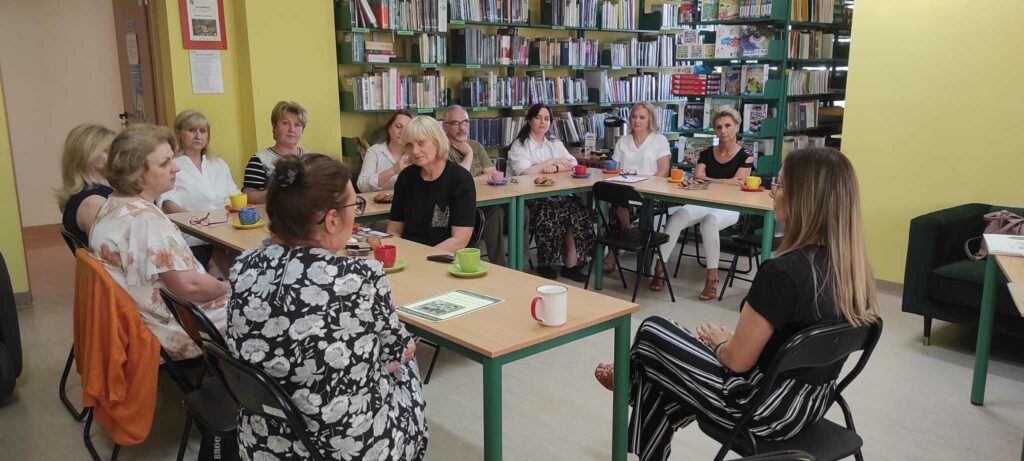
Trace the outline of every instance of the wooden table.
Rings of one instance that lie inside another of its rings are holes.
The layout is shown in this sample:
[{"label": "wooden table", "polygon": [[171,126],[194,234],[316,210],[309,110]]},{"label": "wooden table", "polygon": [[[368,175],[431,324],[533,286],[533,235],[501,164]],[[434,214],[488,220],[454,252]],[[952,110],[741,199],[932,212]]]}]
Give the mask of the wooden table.
[{"label": "wooden table", "polygon": [[[400,312],[399,317],[415,334],[459,353],[483,366],[484,451],[486,460],[500,460],[502,456],[502,367],[506,364],[609,329],[614,329],[615,390],[613,394],[613,420],[612,461],[624,461],[626,456],[626,437],[628,410],[630,326],[631,314],[638,310],[638,304],[569,286],[569,310],[567,323],[558,327],[541,326],[531,318],[529,306],[538,286],[553,282],[525,273],[491,264],[486,276],[473,279],[460,279],[448,274],[447,265],[427,261],[425,256],[438,253],[435,248],[392,237],[388,242],[397,246],[398,257],[406,261],[406,268],[389,276],[395,305],[404,305],[459,288],[501,298],[504,302],[442,322],[431,322]],[[270,233],[266,227],[250,230],[238,230],[227,224],[205,226],[188,224],[193,212],[168,215],[184,232],[222,247],[237,251],[259,248]]]},{"label": "wooden table", "polygon": [[[983,405],[991,343],[992,331],[995,310],[997,285],[996,278],[996,265],[1003,272],[1009,283],[1019,283],[1024,282],[1024,257],[1012,256],[997,256],[989,254],[986,260],[986,267],[984,279],[975,356],[975,361],[971,397],[971,403],[975,405]],[[1024,305],[1017,304],[1018,309],[1024,317]],[[1024,452],[1021,459],[1024,460]]]}]

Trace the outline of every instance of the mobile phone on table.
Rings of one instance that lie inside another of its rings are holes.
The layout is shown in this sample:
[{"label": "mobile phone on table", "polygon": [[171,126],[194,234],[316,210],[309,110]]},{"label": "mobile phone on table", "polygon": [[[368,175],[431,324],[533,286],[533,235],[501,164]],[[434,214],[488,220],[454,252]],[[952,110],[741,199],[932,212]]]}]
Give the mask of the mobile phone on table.
[{"label": "mobile phone on table", "polygon": [[455,260],[454,256],[447,254],[441,254],[437,255],[431,255],[427,257],[427,260],[436,262],[447,263],[451,263]]}]

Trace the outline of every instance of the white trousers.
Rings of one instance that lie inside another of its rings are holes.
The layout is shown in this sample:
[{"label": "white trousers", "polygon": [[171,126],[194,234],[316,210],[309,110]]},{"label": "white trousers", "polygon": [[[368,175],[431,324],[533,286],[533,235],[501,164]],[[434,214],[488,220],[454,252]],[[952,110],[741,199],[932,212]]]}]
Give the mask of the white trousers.
[{"label": "white trousers", "polygon": [[670,216],[665,226],[664,232],[669,236],[669,241],[661,246],[661,250],[663,257],[667,263],[671,256],[682,230],[699,223],[707,265],[708,269],[718,269],[720,257],[720,243],[719,232],[724,229],[737,223],[739,219],[739,212],[693,205],[686,205],[675,210]]}]

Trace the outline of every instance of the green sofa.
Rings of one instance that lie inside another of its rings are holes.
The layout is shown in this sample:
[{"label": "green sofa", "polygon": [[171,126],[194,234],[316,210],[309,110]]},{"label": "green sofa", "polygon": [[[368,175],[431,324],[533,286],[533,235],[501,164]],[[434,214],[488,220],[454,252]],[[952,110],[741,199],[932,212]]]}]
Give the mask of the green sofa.
[{"label": "green sofa", "polygon": [[[928,346],[932,318],[967,325],[977,325],[979,315],[985,266],[985,260],[971,261],[965,256],[964,243],[970,238],[980,236],[985,228],[984,214],[1005,209],[1024,216],[1024,209],[973,203],[937,211],[913,218],[910,223],[908,251],[906,259],[902,311],[924,316],[924,344]],[[994,329],[997,332],[1024,337],[1024,320],[1014,305],[1007,290],[1005,277],[999,272]]]}]

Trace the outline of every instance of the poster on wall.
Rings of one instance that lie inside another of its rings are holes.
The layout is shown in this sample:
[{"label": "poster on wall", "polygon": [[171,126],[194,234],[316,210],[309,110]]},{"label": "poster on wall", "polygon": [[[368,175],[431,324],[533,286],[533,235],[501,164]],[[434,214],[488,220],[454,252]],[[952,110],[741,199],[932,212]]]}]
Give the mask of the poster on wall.
[{"label": "poster on wall", "polygon": [[223,0],[179,0],[179,12],[181,20],[183,48],[187,49],[220,50],[227,49],[226,38],[224,27],[224,15]]}]

